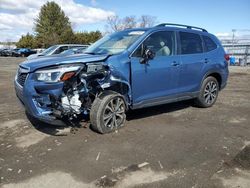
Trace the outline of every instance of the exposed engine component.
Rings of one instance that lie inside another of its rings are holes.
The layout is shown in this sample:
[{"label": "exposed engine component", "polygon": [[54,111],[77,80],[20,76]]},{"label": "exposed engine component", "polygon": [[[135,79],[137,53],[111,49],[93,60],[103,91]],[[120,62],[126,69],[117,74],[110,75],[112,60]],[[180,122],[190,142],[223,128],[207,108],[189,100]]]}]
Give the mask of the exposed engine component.
[{"label": "exposed engine component", "polygon": [[68,96],[64,96],[61,98],[62,106],[62,107],[68,111],[72,110],[71,109],[75,111],[75,113],[79,114],[81,113],[81,109],[80,111],[82,104],[83,103],[79,100],[79,96],[80,96],[77,91],[73,93],[74,95],[70,97]]},{"label": "exposed engine component", "polygon": [[104,68],[105,67],[101,64],[100,63],[96,64],[92,64],[94,63],[90,64],[87,66],[87,73],[97,72],[103,70]]},{"label": "exposed engine component", "polygon": [[68,119],[73,119],[77,118],[83,114],[88,114],[90,110],[93,101],[98,93],[103,89],[100,84],[99,81],[105,78],[107,71],[104,66],[100,63],[91,63],[91,64],[84,66],[81,71],[78,72],[75,76],[68,80],[64,82],[63,93],[59,98],[55,99],[54,104],[53,113],[57,118],[62,118],[66,116],[70,118]]}]

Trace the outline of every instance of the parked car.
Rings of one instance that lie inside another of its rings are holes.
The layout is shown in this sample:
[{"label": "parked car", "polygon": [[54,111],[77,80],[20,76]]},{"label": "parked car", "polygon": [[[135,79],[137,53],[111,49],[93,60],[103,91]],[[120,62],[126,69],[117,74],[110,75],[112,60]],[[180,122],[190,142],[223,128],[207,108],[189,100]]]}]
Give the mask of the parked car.
[{"label": "parked car", "polygon": [[32,49],[34,50],[38,53],[41,53],[46,49],[42,48],[35,48],[37,49]]},{"label": "parked car", "polygon": [[23,57],[27,57],[32,54],[36,54],[36,51],[34,50],[32,50],[28,48],[21,48],[18,50],[17,51],[15,54],[17,56]]},{"label": "parked car", "polygon": [[85,47],[81,47],[73,48],[66,50],[59,54],[60,55],[66,56],[67,55],[79,54],[83,54],[87,47],[86,45]]},{"label": "parked car", "polygon": [[196,105],[200,107],[211,107],[216,102],[219,91],[226,86],[228,75],[228,56],[217,38],[204,29],[185,25],[171,24],[161,24],[151,28],[129,29],[106,36],[92,45],[82,54],[52,58],[44,58],[27,61],[20,64],[15,80],[15,87],[17,96],[24,105],[26,110],[30,116],[45,122],[58,125],[68,123],[72,124],[78,122],[80,118],[85,118],[89,115],[92,128],[101,133],[109,133],[123,126],[126,119],[126,110],[131,109],[136,109],[189,99],[194,99]]},{"label": "parked car", "polygon": [[38,57],[47,56],[58,54],[59,54],[66,50],[73,48],[80,47],[85,47],[85,48],[89,45],[73,44],[62,44],[58,45],[55,45],[50,47],[46,49],[41,53],[35,54],[28,57],[27,59],[30,60]]},{"label": "parked car", "polygon": [[11,51],[11,56],[14,57],[19,57],[21,55],[17,52],[21,49],[20,48],[16,48]]},{"label": "parked car", "polygon": [[0,49],[0,56],[3,56],[3,51],[6,49]]},{"label": "parked car", "polygon": [[4,49],[0,51],[0,55],[3,56],[8,57],[6,56],[11,56],[12,54],[12,50],[10,49]]}]

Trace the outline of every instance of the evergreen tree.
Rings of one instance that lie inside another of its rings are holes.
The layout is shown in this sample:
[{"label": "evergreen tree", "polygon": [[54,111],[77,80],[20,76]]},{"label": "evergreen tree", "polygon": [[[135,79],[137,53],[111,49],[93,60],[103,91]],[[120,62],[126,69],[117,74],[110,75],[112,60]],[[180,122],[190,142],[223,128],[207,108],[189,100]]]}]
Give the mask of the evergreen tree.
[{"label": "evergreen tree", "polygon": [[32,35],[28,33],[27,34],[22,36],[18,42],[16,44],[17,47],[20,48],[35,48],[36,46],[36,41],[33,35]]},{"label": "evergreen tree", "polygon": [[46,48],[52,45],[63,43],[72,43],[75,41],[75,37],[72,30],[71,24],[69,21],[69,19],[61,9],[59,5],[52,1],[53,2],[48,2],[44,5],[41,8],[39,15],[37,19],[35,19],[35,30],[37,38],[38,43],[42,45],[42,47]]},{"label": "evergreen tree", "polygon": [[102,35],[100,31],[94,31],[88,32],[84,31],[86,32],[81,32],[75,33],[75,43],[82,44],[89,44],[93,43],[102,37]]}]

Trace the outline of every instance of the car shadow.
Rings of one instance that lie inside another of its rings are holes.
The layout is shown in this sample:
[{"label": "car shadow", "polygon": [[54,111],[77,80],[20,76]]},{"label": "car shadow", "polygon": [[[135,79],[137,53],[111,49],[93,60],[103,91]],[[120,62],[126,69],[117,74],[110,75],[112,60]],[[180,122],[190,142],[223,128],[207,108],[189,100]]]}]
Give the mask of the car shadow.
[{"label": "car shadow", "polygon": [[129,110],[127,113],[127,118],[125,118],[129,121],[137,119],[139,119],[152,116],[158,115],[166,113],[168,113],[184,109],[189,107],[194,106],[193,100],[186,100],[188,101],[184,101],[172,103],[161,105],[145,108],[133,110]]},{"label": "car shadow", "polygon": [[[126,114],[126,120],[129,121],[149,117],[166,113],[168,113],[180,110],[193,106],[193,100],[186,100],[188,101],[184,101],[167,104],[150,107],[139,109],[133,110],[129,110]],[[76,129],[82,127],[83,126],[79,123],[73,126],[69,124],[59,126],[46,123],[34,118],[31,116],[26,112],[26,115],[29,120],[35,129],[46,134],[52,135],[55,136],[65,136],[70,133],[74,133],[74,130],[78,130]],[[94,131],[91,126],[90,123],[90,129]],[[87,119],[86,123],[88,122],[89,123],[89,119]]]},{"label": "car shadow", "polygon": [[65,136],[71,131],[65,131],[65,129],[70,129],[71,127],[67,125],[59,125],[59,126],[46,123],[34,118],[26,112],[26,116],[33,126],[34,128],[43,133],[54,136]]}]

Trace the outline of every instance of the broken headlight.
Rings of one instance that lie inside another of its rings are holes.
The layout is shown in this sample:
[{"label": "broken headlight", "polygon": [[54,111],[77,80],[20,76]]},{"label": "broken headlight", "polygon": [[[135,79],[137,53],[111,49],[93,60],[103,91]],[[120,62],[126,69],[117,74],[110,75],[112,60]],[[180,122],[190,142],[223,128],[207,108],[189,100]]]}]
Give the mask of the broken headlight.
[{"label": "broken headlight", "polygon": [[69,79],[74,76],[76,72],[80,69],[81,66],[63,66],[61,67],[54,68],[50,69],[47,69],[39,70],[35,72],[35,76],[36,80],[45,82],[52,83],[61,81],[65,81]]}]

